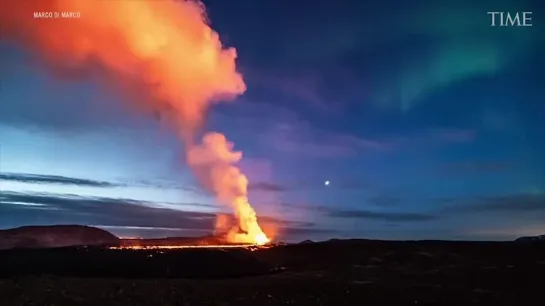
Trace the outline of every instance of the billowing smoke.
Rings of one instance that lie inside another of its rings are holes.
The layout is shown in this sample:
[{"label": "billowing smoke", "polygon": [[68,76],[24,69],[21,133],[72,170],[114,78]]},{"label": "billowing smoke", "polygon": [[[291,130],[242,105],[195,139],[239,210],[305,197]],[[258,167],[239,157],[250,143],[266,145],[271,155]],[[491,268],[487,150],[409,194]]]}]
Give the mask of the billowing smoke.
[{"label": "billowing smoke", "polygon": [[100,66],[101,78],[118,89],[138,105],[144,103],[158,112],[167,109],[172,111],[187,151],[187,160],[201,182],[218,196],[218,201],[231,205],[239,221],[237,233],[229,236],[236,242],[266,242],[267,238],[258,225],[255,212],[247,201],[247,179],[234,164],[241,158],[241,152],[232,152],[232,145],[222,134],[216,133],[205,134],[202,145],[194,142],[194,135],[202,125],[207,109],[215,102],[227,100],[243,93],[246,89],[242,77],[236,70],[236,49],[223,47],[216,32],[211,29],[207,23],[204,6],[198,1],[108,0],[26,0],[22,1],[1,1],[0,6],[0,38],[21,44],[38,52],[43,58],[45,64],[55,70],[67,68],[94,72]]},{"label": "billowing smoke", "polygon": [[[225,136],[219,133],[209,133],[204,136],[202,145],[194,146],[190,147],[187,153],[187,158],[188,162],[193,168],[202,184],[211,188],[221,202],[226,204],[233,205],[235,216],[239,222],[238,226],[229,231],[228,235],[229,241],[244,242],[256,242],[260,243],[267,242],[268,239],[262,231],[257,221],[257,217],[247,198],[247,191],[248,181],[245,175],[233,164],[239,161],[242,157],[242,152],[232,151],[234,145],[225,138]],[[218,220],[217,226],[221,226],[223,220]]]}]

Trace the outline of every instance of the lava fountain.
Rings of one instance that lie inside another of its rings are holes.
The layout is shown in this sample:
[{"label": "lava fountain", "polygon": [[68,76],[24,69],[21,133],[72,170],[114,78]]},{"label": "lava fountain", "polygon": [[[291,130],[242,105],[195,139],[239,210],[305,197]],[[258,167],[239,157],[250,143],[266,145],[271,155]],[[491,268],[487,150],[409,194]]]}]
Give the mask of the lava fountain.
[{"label": "lava fountain", "polygon": [[[73,72],[56,74],[62,77],[86,75],[96,75],[104,84],[118,90],[137,106],[145,106],[159,112],[169,110],[185,148],[187,161],[201,184],[216,195],[219,202],[231,206],[238,223],[228,234],[228,240],[233,243],[266,244],[270,240],[260,227],[256,213],[248,201],[247,192],[248,179],[235,164],[242,158],[242,152],[232,152],[233,144],[218,132],[205,133],[202,141],[196,141],[196,136],[200,132],[208,109],[214,103],[230,100],[245,92],[246,87],[241,74],[236,71],[236,49],[224,48],[217,33],[208,25],[204,7],[201,2],[186,0],[177,1],[129,0],[104,1],[72,0],[28,0],[24,1],[1,1],[0,6],[0,38],[30,49],[40,55],[52,72]],[[73,12],[70,18],[62,18],[64,12]],[[50,14],[60,13],[61,18],[49,18]]]}]

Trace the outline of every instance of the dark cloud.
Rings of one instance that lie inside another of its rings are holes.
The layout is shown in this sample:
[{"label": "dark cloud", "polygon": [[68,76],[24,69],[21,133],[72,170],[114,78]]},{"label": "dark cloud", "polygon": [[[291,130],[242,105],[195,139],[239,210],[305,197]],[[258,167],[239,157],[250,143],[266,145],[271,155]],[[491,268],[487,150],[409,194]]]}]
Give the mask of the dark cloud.
[{"label": "dark cloud", "polygon": [[287,208],[292,209],[308,210],[328,217],[337,218],[369,219],[390,222],[416,222],[433,221],[441,218],[440,215],[403,212],[380,212],[365,210],[346,210],[323,206],[300,205],[289,203],[282,203],[281,205]]},{"label": "dark cloud", "polygon": [[457,200],[455,199],[448,201],[455,204],[447,206],[445,210],[452,212],[498,212],[509,213],[524,212],[545,213],[545,194],[512,194],[514,195],[492,196],[478,197],[471,199],[463,198]]},{"label": "dark cloud", "polygon": [[123,180],[123,184],[127,186],[140,187],[150,188],[167,189],[177,189],[195,193],[200,195],[209,194],[200,188],[193,186],[185,185],[181,183],[176,181],[159,179],[155,180],[145,180],[139,179],[137,180]]},{"label": "dark cloud", "polygon": [[172,209],[152,207],[150,203],[127,199],[118,199],[95,197],[84,197],[72,195],[40,194],[31,194],[4,192],[0,197],[0,209],[7,211],[0,216],[0,224],[10,223],[3,218],[16,219],[20,218],[28,221],[41,220],[49,222],[65,222],[70,221],[78,223],[112,225],[122,226],[167,227],[196,228],[211,228],[214,221],[213,214],[177,211]]},{"label": "dark cloud", "polygon": [[295,236],[297,235],[306,236],[318,234],[338,234],[339,232],[340,231],[334,229],[314,228],[287,228],[282,231],[282,235],[285,236]]},{"label": "dark cloud", "polygon": [[333,210],[326,213],[329,217],[340,218],[368,219],[374,220],[378,220],[392,222],[416,222],[433,221],[439,219],[440,217],[436,215],[426,214],[413,213],[401,212],[377,212],[362,210]]},{"label": "dark cloud", "polygon": [[201,189],[191,186],[185,186],[177,182],[162,180],[125,180],[121,182],[111,182],[87,179],[53,175],[43,175],[23,173],[0,173],[0,181],[7,181],[36,184],[50,184],[73,185],[83,187],[140,187],[166,189],[176,189],[188,191],[200,194],[204,193]]},{"label": "dark cloud", "polygon": [[[95,225],[125,227],[154,228],[164,228],[201,231],[206,230],[213,231],[217,214],[204,212],[185,211],[171,208],[177,204],[172,204],[167,208],[162,207],[155,203],[134,200],[97,197],[84,197],[71,195],[26,193],[4,192],[0,194],[0,224],[7,226],[26,224],[53,224],[76,223],[86,225]],[[296,231],[300,228],[310,227],[314,224],[299,222],[293,222],[265,216],[259,218],[264,224]],[[179,206],[198,206],[215,207],[211,205],[195,203],[184,203]],[[227,215],[232,219],[232,215]]]},{"label": "dark cloud", "polygon": [[254,191],[262,191],[279,192],[287,190],[287,188],[281,185],[275,183],[267,182],[258,182],[249,185],[249,190]]},{"label": "dark cloud", "polygon": [[41,175],[21,173],[0,173],[0,181],[12,181],[25,183],[46,184],[53,184],[72,185],[94,187],[117,187],[122,185],[109,182],[93,180],[86,179],[52,175]]}]

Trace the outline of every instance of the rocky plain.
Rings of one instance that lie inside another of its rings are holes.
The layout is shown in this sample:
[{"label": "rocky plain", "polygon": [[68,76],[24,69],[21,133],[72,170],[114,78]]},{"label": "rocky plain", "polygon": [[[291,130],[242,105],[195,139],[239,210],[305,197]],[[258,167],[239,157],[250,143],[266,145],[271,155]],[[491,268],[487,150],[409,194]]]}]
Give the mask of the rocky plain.
[{"label": "rocky plain", "polygon": [[[91,238],[82,234],[90,230],[76,227],[81,232],[70,239],[72,243],[80,239],[79,246],[52,247],[52,237],[45,243],[28,238],[29,228],[23,241],[32,241],[31,247],[26,247],[20,242],[14,247],[0,251],[0,287],[1,305],[11,306],[24,305],[162,305],[430,305],[544,305],[542,288],[545,283],[545,245],[540,237],[529,237],[512,242],[391,241],[361,240],[336,240],[272,246],[265,248],[165,249],[111,249],[104,244],[121,242],[96,230]],[[92,240],[96,245],[86,245],[83,238]],[[0,233],[4,241],[7,233]]]}]

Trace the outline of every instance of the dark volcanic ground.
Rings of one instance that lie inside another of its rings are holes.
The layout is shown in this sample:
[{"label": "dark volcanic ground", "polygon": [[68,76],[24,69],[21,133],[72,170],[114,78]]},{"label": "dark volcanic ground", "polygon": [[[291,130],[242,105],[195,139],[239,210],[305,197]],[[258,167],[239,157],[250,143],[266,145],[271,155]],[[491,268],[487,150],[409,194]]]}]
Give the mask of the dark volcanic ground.
[{"label": "dark volcanic ground", "polygon": [[31,305],[129,305],[133,306],[146,305],[155,306],[178,305],[249,305],[253,306],[274,305],[515,305],[544,305],[545,271],[545,246],[540,244],[436,242],[388,242],[360,241],[335,241],[275,247],[258,251],[236,250],[143,250],[139,251],[84,248],[0,251],[0,306]]}]

